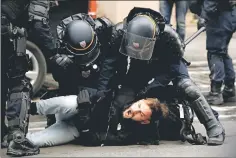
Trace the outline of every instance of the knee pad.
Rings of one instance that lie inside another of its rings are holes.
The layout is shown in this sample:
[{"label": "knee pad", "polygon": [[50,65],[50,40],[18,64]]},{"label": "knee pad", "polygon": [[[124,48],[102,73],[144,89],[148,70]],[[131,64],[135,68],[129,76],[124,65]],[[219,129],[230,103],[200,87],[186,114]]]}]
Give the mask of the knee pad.
[{"label": "knee pad", "polygon": [[12,87],[12,89],[10,89],[8,96],[7,104],[7,108],[6,115],[7,113],[9,127],[19,126],[24,133],[26,134],[28,131],[29,114],[30,108],[32,91],[32,87],[30,83],[26,80],[22,80],[17,86]]},{"label": "knee pad", "polygon": [[22,78],[26,75],[25,74],[29,69],[29,56],[27,54],[23,53],[19,53],[12,55],[8,60],[8,71],[7,76],[8,74],[9,79]]},{"label": "knee pad", "polygon": [[31,97],[33,88],[29,80],[25,78],[16,77],[18,78],[11,79],[11,83],[9,83],[9,94],[13,93],[28,92],[29,92],[29,93]]},{"label": "knee pad", "polygon": [[[30,107],[30,96],[29,92],[20,92],[16,93],[11,93],[7,102],[7,117],[9,118],[8,121],[8,126],[11,127],[17,126],[20,127],[22,131],[26,134],[28,131],[29,113],[28,114]],[[12,111],[15,110],[14,112]]]},{"label": "knee pad", "polygon": [[183,79],[181,80],[180,80],[177,86],[179,90],[183,95],[187,97],[188,100],[192,102],[199,98],[202,95],[201,92],[197,86],[189,79]]}]

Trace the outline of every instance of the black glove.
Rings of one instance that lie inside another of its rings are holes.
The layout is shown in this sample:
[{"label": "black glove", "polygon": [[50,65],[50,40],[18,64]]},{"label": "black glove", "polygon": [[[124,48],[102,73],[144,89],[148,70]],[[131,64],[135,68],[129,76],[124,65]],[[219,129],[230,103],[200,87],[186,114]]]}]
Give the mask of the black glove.
[{"label": "black glove", "polygon": [[77,97],[77,101],[78,105],[85,104],[91,104],[90,96],[88,90],[83,90],[81,91],[80,91]]},{"label": "black glove", "polygon": [[54,64],[56,66],[58,66],[64,70],[65,70],[67,69],[69,65],[73,64],[73,62],[67,55],[61,54],[57,54],[52,57],[50,59],[53,65]]},{"label": "black glove", "polygon": [[206,27],[206,25],[207,23],[205,19],[201,18],[199,18],[197,25],[198,30],[202,28],[202,27]]},{"label": "black glove", "polygon": [[87,90],[84,90],[80,91],[77,97],[78,108],[78,112],[77,115],[76,115],[74,120],[76,120],[75,125],[79,131],[87,129],[89,129],[90,123],[89,124],[90,118],[92,105],[91,103],[89,94]]}]

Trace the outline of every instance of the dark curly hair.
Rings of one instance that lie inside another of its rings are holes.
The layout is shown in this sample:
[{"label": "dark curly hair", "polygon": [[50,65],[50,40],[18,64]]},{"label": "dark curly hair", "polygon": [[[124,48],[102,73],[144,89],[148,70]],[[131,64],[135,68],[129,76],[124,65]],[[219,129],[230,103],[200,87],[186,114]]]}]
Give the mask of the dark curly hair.
[{"label": "dark curly hair", "polygon": [[151,109],[152,111],[152,115],[151,120],[156,121],[158,119],[159,119],[160,116],[167,117],[168,113],[169,115],[169,110],[166,104],[161,103],[157,98],[146,98],[145,100],[147,104]]}]

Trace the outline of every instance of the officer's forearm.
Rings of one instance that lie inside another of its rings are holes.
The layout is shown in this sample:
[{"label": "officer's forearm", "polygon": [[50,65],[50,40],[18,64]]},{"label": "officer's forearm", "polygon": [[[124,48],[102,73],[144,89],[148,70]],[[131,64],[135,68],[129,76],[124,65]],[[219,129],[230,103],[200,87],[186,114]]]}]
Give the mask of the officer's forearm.
[{"label": "officer's forearm", "polygon": [[106,59],[103,64],[102,67],[100,74],[100,76],[98,80],[98,85],[97,89],[100,90],[106,90],[110,80],[114,75],[115,73],[115,67],[116,59],[113,57],[109,57],[111,58]]}]

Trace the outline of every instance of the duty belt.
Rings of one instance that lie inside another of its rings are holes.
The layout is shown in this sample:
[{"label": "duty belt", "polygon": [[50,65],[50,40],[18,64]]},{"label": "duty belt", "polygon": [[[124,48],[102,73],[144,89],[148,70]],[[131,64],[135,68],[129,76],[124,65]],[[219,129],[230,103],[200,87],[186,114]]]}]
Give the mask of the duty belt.
[{"label": "duty belt", "polygon": [[48,23],[48,19],[47,18],[35,15],[34,16],[30,16],[29,19],[29,21],[38,20],[43,22],[43,24],[47,24]]}]

